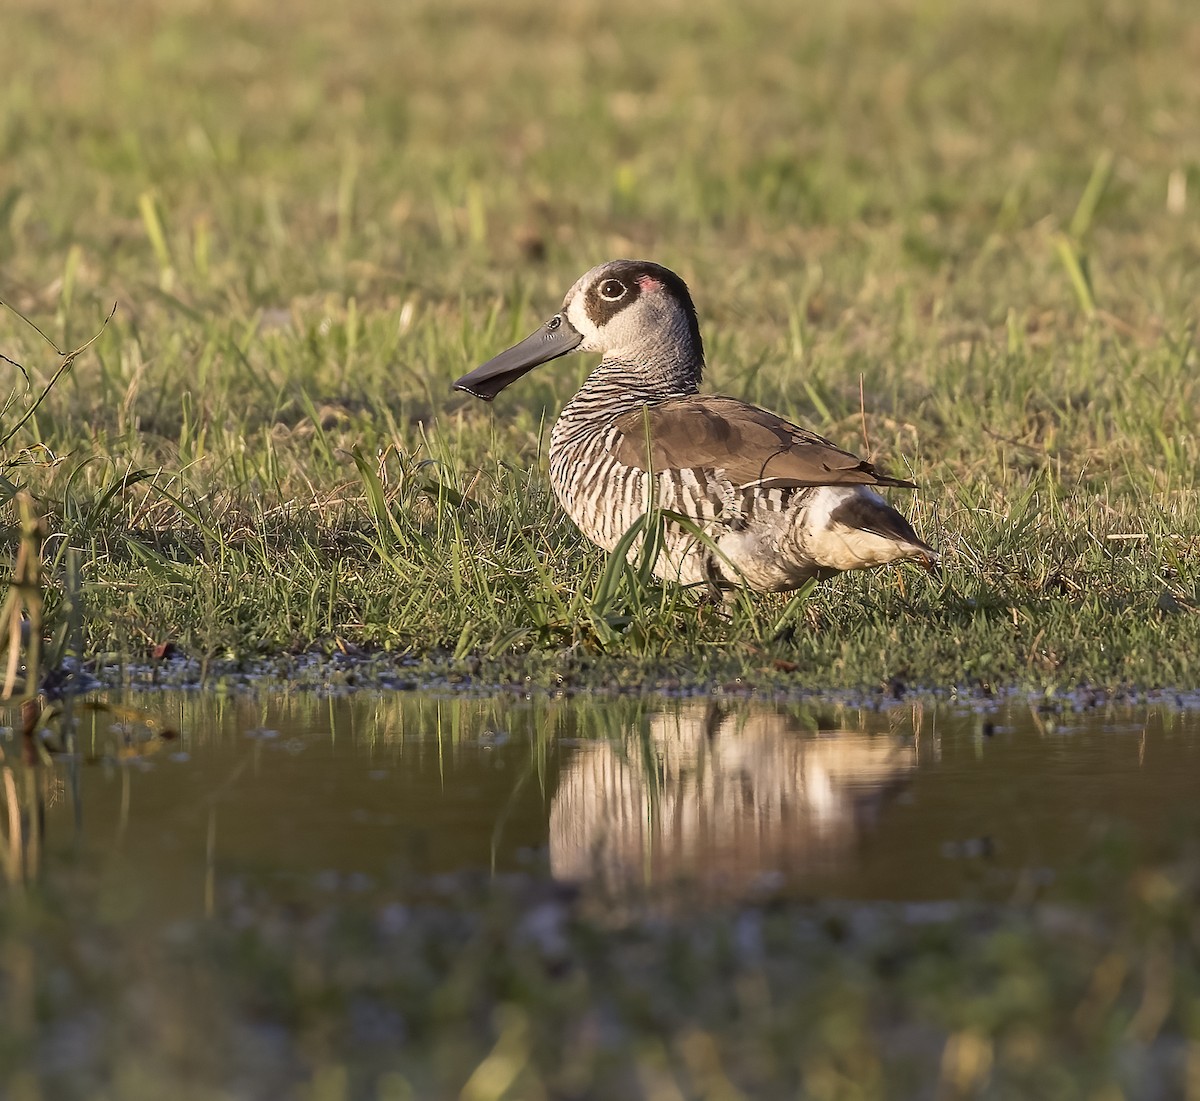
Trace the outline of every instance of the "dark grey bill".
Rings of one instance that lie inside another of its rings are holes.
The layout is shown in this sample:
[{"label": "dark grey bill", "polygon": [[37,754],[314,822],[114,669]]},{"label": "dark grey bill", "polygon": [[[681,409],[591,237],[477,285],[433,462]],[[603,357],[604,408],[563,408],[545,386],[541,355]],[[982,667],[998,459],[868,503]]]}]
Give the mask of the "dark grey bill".
[{"label": "dark grey bill", "polygon": [[464,391],[490,402],[499,392],[535,367],[573,351],[582,342],[582,336],[560,315],[555,315],[535,332],[514,346],[502,352],[455,382],[452,388]]}]

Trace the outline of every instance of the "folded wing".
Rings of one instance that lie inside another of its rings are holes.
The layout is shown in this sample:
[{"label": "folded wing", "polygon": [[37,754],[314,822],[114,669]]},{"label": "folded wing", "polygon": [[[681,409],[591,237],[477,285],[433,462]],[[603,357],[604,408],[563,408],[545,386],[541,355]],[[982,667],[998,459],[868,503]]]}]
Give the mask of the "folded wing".
[{"label": "folded wing", "polygon": [[640,469],[724,470],[726,478],[739,487],[761,486],[767,488],[868,485],[915,488],[915,483],[880,472],[872,464],[835,446],[832,442],[760,408],[729,397],[706,395],[674,399],[621,414],[614,422],[618,432],[616,458],[625,465]]}]

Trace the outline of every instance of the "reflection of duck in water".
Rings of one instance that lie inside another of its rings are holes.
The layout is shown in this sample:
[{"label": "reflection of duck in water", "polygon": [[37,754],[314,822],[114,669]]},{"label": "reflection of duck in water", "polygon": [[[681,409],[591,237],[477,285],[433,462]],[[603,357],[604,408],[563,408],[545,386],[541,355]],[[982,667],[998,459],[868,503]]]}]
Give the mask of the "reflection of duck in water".
[{"label": "reflection of duck in water", "polygon": [[651,714],[648,731],[630,730],[621,742],[599,741],[582,747],[563,771],[550,813],[550,862],[555,878],[580,881],[596,879],[607,887],[689,879],[736,892],[777,871],[792,877],[830,865],[852,845],[882,796],[899,785],[916,765],[916,749],[887,736],[848,731],[817,734],[805,731],[793,716],[770,708],[725,712],[711,702]]}]

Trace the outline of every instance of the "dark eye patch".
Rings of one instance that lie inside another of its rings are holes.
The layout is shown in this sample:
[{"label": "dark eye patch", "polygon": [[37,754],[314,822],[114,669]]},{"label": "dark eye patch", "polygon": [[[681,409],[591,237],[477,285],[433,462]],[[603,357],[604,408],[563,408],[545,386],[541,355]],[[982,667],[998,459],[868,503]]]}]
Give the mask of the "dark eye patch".
[{"label": "dark eye patch", "polygon": [[585,309],[590,320],[598,327],[605,325],[618,313],[639,297],[640,289],[635,282],[625,282],[611,277],[597,281],[589,288],[585,296]]},{"label": "dark eye patch", "polygon": [[[592,283],[585,293],[584,300],[585,312],[594,325],[603,326],[619,312],[646,295],[666,295],[673,299],[682,312],[690,334],[691,342],[699,357],[703,357],[703,343],[694,305],[684,280],[671,270],[649,261],[639,260],[619,260],[606,263],[604,276]],[[626,289],[626,293],[618,299],[608,300],[600,296],[600,285],[609,280],[621,283]]]}]

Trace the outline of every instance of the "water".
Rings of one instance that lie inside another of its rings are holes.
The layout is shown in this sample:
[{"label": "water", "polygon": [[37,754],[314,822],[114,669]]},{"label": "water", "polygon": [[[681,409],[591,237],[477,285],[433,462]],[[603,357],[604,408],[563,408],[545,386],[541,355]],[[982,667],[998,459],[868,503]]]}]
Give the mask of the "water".
[{"label": "water", "polygon": [[20,739],[0,737],[0,1098],[445,1098],[872,1097],[993,1096],[1179,1098],[1200,1046],[1186,1037],[1198,1010],[1195,983],[1200,713],[1157,704],[1072,711],[1018,702],[989,707],[797,705],[725,700],[442,698],[402,693],[330,697],[269,688],[238,694],[145,694],[72,704],[76,750],[32,771],[19,763]]},{"label": "water", "polygon": [[577,885],[598,900],[665,893],[682,884],[708,900],[755,899],[766,894],[863,900],[1020,899],[1051,890],[1108,841],[1130,855],[1161,856],[1184,843],[1197,822],[1200,787],[1200,715],[1153,705],[1043,715],[1027,702],[981,711],[917,705],[876,710],[834,705],[774,705],[757,702],[479,699],[365,694],[333,698],[265,692],[258,696],[146,695],[124,699],[122,711],[76,709],[80,763],[59,759],[50,771],[39,875],[82,864],[98,876],[102,897],[129,914],[160,921],[203,916],[231,878],[353,892],[389,887],[413,892],[457,875],[522,875]]}]

